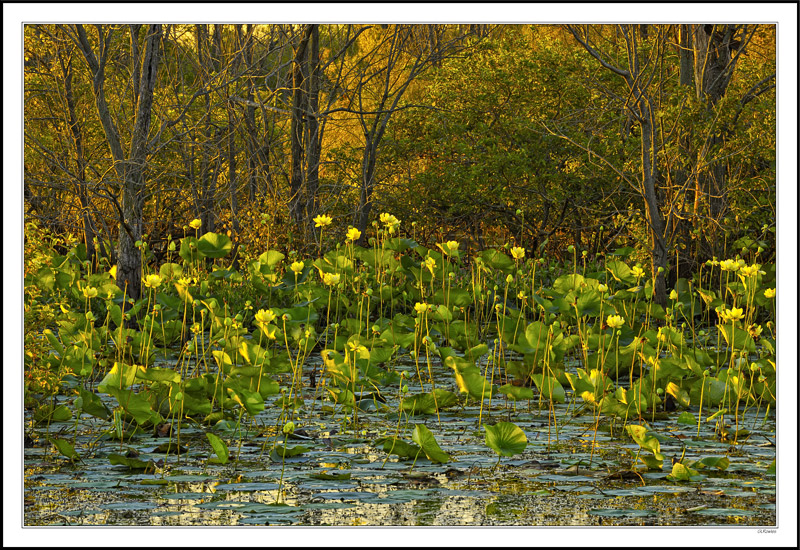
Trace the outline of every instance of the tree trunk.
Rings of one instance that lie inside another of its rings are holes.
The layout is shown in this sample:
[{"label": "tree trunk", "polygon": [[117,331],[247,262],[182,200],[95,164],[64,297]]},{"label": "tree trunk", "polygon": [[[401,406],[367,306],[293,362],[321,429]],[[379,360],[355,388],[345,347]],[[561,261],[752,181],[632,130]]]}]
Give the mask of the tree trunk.
[{"label": "tree trunk", "polygon": [[307,25],[304,29],[303,34],[295,51],[292,74],[293,84],[291,131],[291,167],[289,209],[293,220],[299,227],[303,227],[305,202],[303,195],[303,190],[305,179],[305,168],[304,164],[305,150],[305,113],[308,109],[308,100],[305,83],[308,69],[307,50],[314,25]]},{"label": "tree trunk", "polygon": [[[128,295],[137,300],[141,295],[142,268],[140,252],[135,244],[142,237],[144,199],[146,187],[145,179],[148,150],[148,142],[153,99],[159,61],[159,46],[162,33],[162,24],[148,25],[144,59],[141,66],[141,80],[138,93],[138,103],[136,107],[136,116],[131,140],[128,165],[125,178],[122,203],[124,218],[123,222],[129,230],[120,229],[120,239],[118,255],[117,280],[128,287]],[[132,63],[138,63],[138,59],[134,59]]]},{"label": "tree trunk", "polygon": [[694,56],[692,48],[691,31],[691,25],[681,24],[679,27],[679,41],[680,52],[679,56],[680,62],[680,85],[690,86],[692,83]]},{"label": "tree trunk", "polygon": [[[746,39],[747,26],[739,27],[735,25],[707,25],[692,25],[692,37],[694,53],[694,73],[697,98],[707,103],[709,121],[715,117],[714,108],[725,93],[732,77],[737,60],[731,53],[742,46],[741,42]],[[723,218],[727,208],[727,166],[723,161],[713,162],[699,177],[698,187],[704,191],[708,198],[709,216],[716,221]],[[708,143],[708,150],[719,151],[724,145],[725,139],[721,130],[715,130]],[[741,30],[741,36],[736,37]]]},{"label": "tree trunk", "polygon": [[319,120],[317,115],[319,111],[320,66],[319,35],[319,25],[312,25],[310,48],[310,62],[308,84],[308,97],[307,138],[307,155],[305,211],[306,220],[309,225],[310,232],[314,234],[313,217],[317,214],[318,206],[319,171],[322,145],[321,140]]},{"label": "tree trunk", "polygon": [[[159,45],[162,34],[162,24],[148,25],[144,57],[141,67],[134,124],[128,156],[123,151],[119,134],[109,111],[104,91],[106,62],[108,57],[111,35],[103,32],[102,26],[97,25],[99,57],[95,55],[82,25],[74,25],[77,41],[93,76],[93,89],[99,117],[111,151],[116,171],[122,183],[122,217],[119,221],[119,241],[117,253],[117,283],[129,298],[138,299],[141,293],[142,270],[140,252],[134,243],[141,239],[145,183],[145,175],[148,147],[148,138],[153,98],[159,60]],[[134,66],[139,63],[139,59],[131,58]]]}]

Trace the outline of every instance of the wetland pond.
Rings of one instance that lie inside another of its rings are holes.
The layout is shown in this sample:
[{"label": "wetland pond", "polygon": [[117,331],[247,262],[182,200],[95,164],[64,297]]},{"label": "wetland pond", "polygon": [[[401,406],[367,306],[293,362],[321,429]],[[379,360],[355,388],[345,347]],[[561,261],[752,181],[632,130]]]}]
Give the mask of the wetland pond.
[{"label": "wetland pond", "polygon": [[[67,422],[52,422],[47,429],[51,437],[70,441],[82,456],[72,462],[55,452],[43,428],[25,438],[25,525],[78,525],[153,526],[308,525],[466,526],[470,525],[653,526],[767,526],[776,524],[775,475],[769,469],[775,458],[774,417],[749,411],[739,417],[739,425],[748,427],[747,437],[735,443],[719,441],[714,423],[695,424],[684,423],[678,412],[645,413],[643,419],[657,437],[664,464],[663,471],[631,469],[642,448],[634,441],[620,434],[622,422],[596,417],[572,401],[541,407],[538,398],[514,403],[498,395],[491,402],[458,404],[434,414],[398,415],[399,397],[361,395],[354,425],[352,412],[335,411],[308,386],[295,404],[304,419],[290,435],[280,431],[281,396],[268,397],[265,409],[249,423],[220,420],[213,428],[183,423],[178,443],[177,434],[153,431],[113,440],[101,421],[86,414]],[[448,461],[442,464],[421,453],[415,458],[386,453],[380,439],[420,424],[428,426]],[[479,416],[485,426],[512,420],[524,432],[528,442],[523,452],[501,460],[485,443],[485,432],[478,424]],[[674,479],[671,462],[707,465],[687,479]],[[231,454],[225,465],[215,456],[206,431],[219,436]],[[441,387],[448,387],[441,363],[435,365]],[[276,449],[287,449],[282,458]]]},{"label": "wetland pond", "polygon": [[31,315],[26,315],[24,485],[24,526],[229,526],[235,525],[280,526],[776,526],[776,425],[777,385],[774,266],[757,263],[760,247],[750,257],[711,262],[689,279],[677,279],[665,307],[655,301],[654,278],[623,261],[630,249],[588,262],[573,250],[571,264],[525,258],[524,248],[488,249],[469,259],[453,240],[429,249],[407,238],[393,237],[398,220],[385,214],[373,248],[347,244],[303,262],[272,249],[249,261],[241,274],[222,260],[232,250],[229,237],[213,233],[182,238],[179,254],[143,278],[143,294],[128,300],[117,285],[115,271],[91,273],[79,246],[64,256],[54,252],[25,278]]}]

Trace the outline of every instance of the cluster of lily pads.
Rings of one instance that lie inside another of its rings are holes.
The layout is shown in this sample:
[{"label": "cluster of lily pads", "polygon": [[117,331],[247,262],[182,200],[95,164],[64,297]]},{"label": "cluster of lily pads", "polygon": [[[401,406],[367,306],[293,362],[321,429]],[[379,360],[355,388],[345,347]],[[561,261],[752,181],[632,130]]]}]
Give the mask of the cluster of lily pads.
[{"label": "cluster of lily pads", "polygon": [[[515,409],[519,404],[546,408],[555,433],[566,419],[557,417],[554,404],[570,402],[572,412],[589,411],[597,419],[613,419],[641,448],[638,461],[658,470],[664,466],[657,439],[647,425],[659,411],[681,409],[680,423],[715,423],[717,437],[735,443],[749,432],[738,422],[745,410],[767,413],[775,404],[775,267],[758,264],[758,251],[748,251],[749,257],[707,262],[691,279],[678,279],[664,308],[653,300],[653,277],[640,266],[626,263],[627,249],[592,260],[570,247],[572,261],[565,264],[532,257],[519,245],[466,254],[456,240],[425,247],[400,233],[400,220],[386,213],[380,215],[368,248],[357,245],[362,232],[349,227],[341,244],[310,259],[269,249],[233,268],[230,238],[218,233],[197,234],[199,220],[189,225],[196,233],[170,243],[168,262],[144,267],[142,296],[134,301],[117,284],[114,268],[93,273],[82,244],[63,254],[51,250],[46,263],[26,276],[26,285],[39,289],[30,299],[55,311],[52,326],[41,331],[45,352],[26,353],[26,404],[35,407],[33,418],[38,426],[88,415],[105,421],[107,434],[120,441],[168,424],[178,446],[183,422],[209,427],[208,440],[220,463],[229,460],[227,445],[209,429],[220,423],[251,423],[285,437],[270,450],[279,459],[303,450],[284,445],[309,406],[342,417],[345,428],[357,429],[364,402],[372,402],[380,412],[387,395],[398,396],[397,428],[374,441],[387,455],[447,462],[451,457],[438,446],[432,429],[440,411],[470,402],[479,405],[478,423],[485,429],[485,444],[500,456],[516,455],[526,448],[525,432],[512,422],[485,423],[486,412],[501,402]],[[80,456],[66,438],[51,438],[56,448],[70,459]],[[273,426],[263,426],[259,416],[267,406],[282,408]],[[687,480],[699,466],[679,464],[673,475]],[[445,388],[435,382],[434,370],[445,368],[452,376]],[[333,220],[324,214],[314,219],[323,236]],[[113,454],[111,462],[128,464],[132,459]],[[35,383],[47,372],[49,384]],[[139,243],[146,261],[147,243]]]}]

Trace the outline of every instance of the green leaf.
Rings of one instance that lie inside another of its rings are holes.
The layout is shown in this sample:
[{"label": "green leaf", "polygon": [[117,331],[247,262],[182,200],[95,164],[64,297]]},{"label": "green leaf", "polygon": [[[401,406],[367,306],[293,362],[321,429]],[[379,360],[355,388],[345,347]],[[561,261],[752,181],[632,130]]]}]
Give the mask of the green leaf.
[{"label": "green leaf", "polygon": [[443,451],[439,446],[430,430],[424,425],[419,424],[415,426],[412,435],[412,440],[420,446],[425,454],[430,460],[441,463],[449,462],[450,458],[448,454]]},{"label": "green leaf", "polygon": [[165,263],[160,266],[159,270],[159,274],[165,279],[169,279],[176,278],[180,277],[183,273],[183,269],[181,265],[174,263]]},{"label": "green leaf", "polygon": [[626,430],[638,445],[644,449],[651,451],[656,459],[656,460],[663,461],[663,456],[660,452],[660,444],[657,438],[653,435],[648,435],[648,430],[645,426],[637,425],[627,425]]},{"label": "green leaf", "polygon": [[80,387],[79,392],[80,396],[76,399],[75,404],[76,409],[87,413],[93,416],[103,419],[108,419],[111,413],[99,396]]},{"label": "green leaf", "polygon": [[532,389],[528,387],[515,386],[511,384],[506,384],[498,388],[498,392],[508,396],[515,400],[521,400],[532,399],[534,396]]},{"label": "green leaf", "polygon": [[401,410],[405,412],[427,414],[436,414],[437,410],[437,405],[439,409],[448,407],[454,404],[457,400],[457,396],[452,392],[437,387],[433,392],[421,394],[417,394],[404,398],[401,403]]},{"label": "green leaf", "polygon": [[50,441],[62,455],[71,460],[80,458],[77,452],[71,443],[63,439],[52,438],[48,438],[48,441]]},{"label": "green leaf", "polygon": [[262,266],[266,265],[271,269],[275,267],[279,262],[285,258],[284,254],[276,250],[269,250],[259,256],[258,260]]},{"label": "green leaf", "polygon": [[523,452],[527,445],[527,438],[523,430],[513,423],[507,422],[499,422],[493,426],[483,425],[486,432],[485,441],[486,445],[492,449],[501,456],[512,456]]},{"label": "green leaf", "polygon": [[139,470],[154,469],[154,463],[151,461],[144,461],[137,458],[127,457],[116,453],[112,453],[108,455],[109,460],[112,465],[122,465],[127,467],[132,470]]},{"label": "green leaf", "polygon": [[300,445],[289,447],[285,447],[281,445],[276,445],[270,455],[271,459],[276,462],[281,462],[283,458],[288,458],[300,455],[310,450],[310,448],[306,446]]},{"label": "green leaf", "polygon": [[533,374],[530,378],[533,380],[543,397],[552,401],[560,403],[564,403],[566,398],[565,391],[563,387],[558,380],[554,377],[541,374]]},{"label": "green leaf", "polygon": [[[212,433],[205,433],[217,458],[214,462],[217,462],[224,465],[228,462],[229,454],[228,448],[224,441],[216,435]],[[210,463],[213,459],[209,459]]]},{"label": "green leaf", "polygon": [[677,420],[677,424],[685,424],[692,425],[697,424],[697,420],[692,414],[687,411],[683,411],[680,415]]},{"label": "green leaf", "polygon": [[376,446],[381,445],[385,453],[397,455],[402,458],[415,458],[423,451],[420,447],[408,443],[399,439],[393,438],[387,438],[383,437],[375,441]]},{"label": "green leaf", "polygon": [[179,384],[181,380],[181,374],[171,369],[154,367],[150,367],[148,368],[141,368],[136,371],[136,378],[144,380],[173,384]]},{"label": "green leaf", "polygon": [[106,393],[110,393],[107,389],[111,387],[121,389],[125,389],[134,383],[138,368],[134,365],[128,365],[124,363],[115,362],[112,368],[98,385],[97,389],[101,392]]},{"label": "green leaf", "polygon": [[693,463],[692,467],[697,469],[714,468],[722,471],[726,470],[730,463],[730,460],[726,457],[705,457],[702,459]]},{"label": "green leaf", "polygon": [[584,282],[584,277],[576,273],[559,276],[553,283],[553,290],[563,296],[567,294],[571,291],[575,291],[579,290]]},{"label": "green leaf", "polygon": [[688,481],[694,476],[698,475],[697,471],[690,468],[679,462],[673,464],[672,473],[666,478],[675,481]]},{"label": "green leaf", "polygon": [[107,387],[107,393],[114,396],[126,412],[135,418],[140,425],[152,420],[154,424],[160,418],[156,412],[152,410],[151,404],[145,395],[135,393],[131,390],[121,390],[115,387]]},{"label": "green leaf", "polygon": [[225,235],[209,232],[204,235],[197,240],[197,249],[201,257],[214,258],[221,258],[225,256],[230,252],[232,245],[231,239]]},{"label": "green leaf", "polygon": [[510,257],[499,251],[494,249],[487,249],[482,251],[480,255],[486,264],[495,269],[498,269],[504,272],[512,271],[516,263]]}]

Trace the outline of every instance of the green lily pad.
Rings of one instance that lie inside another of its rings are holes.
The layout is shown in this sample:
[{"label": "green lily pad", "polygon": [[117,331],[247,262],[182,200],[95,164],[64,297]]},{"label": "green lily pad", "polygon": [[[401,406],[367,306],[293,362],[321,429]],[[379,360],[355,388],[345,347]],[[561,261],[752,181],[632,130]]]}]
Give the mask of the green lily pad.
[{"label": "green lily pad", "polygon": [[440,448],[431,431],[424,425],[416,424],[412,436],[412,440],[420,446],[425,454],[430,460],[441,463],[446,463],[450,461],[450,456]]},{"label": "green lily pad", "polygon": [[225,256],[230,252],[232,245],[231,239],[225,235],[209,232],[204,235],[197,240],[197,249],[200,256],[210,258],[221,258]]},{"label": "green lily pad", "polygon": [[220,437],[212,433],[205,433],[208,439],[216,456],[216,460],[209,459],[210,463],[212,460],[217,463],[223,464],[223,465],[227,463],[229,456],[229,452],[227,446]]},{"label": "green lily pad", "polygon": [[657,515],[657,512],[653,510],[647,510],[623,508],[612,508],[610,509],[592,509],[587,513],[591,515],[605,517],[648,517]]},{"label": "green lily pad", "polygon": [[696,514],[716,516],[748,516],[755,515],[756,511],[731,508],[705,508],[692,512]]},{"label": "green lily pad", "polygon": [[483,425],[486,432],[485,441],[486,445],[491,448],[500,456],[512,456],[523,452],[527,445],[527,438],[523,430],[513,423],[507,422],[499,422],[493,426]]}]

